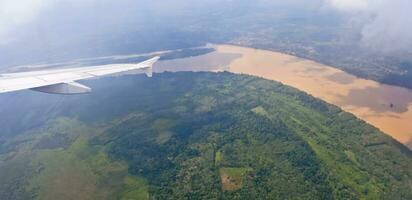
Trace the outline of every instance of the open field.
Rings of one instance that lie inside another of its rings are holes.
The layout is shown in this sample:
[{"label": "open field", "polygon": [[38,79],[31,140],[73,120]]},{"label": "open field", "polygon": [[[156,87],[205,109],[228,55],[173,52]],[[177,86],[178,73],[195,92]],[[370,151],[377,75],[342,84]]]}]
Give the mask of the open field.
[{"label": "open field", "polygon": [[221,180],[222,188],[223,190],[230,191],[240,189],[243,185],[243,180],[248,170],[249,169],[243,168],[221,168],[219,171]]}]

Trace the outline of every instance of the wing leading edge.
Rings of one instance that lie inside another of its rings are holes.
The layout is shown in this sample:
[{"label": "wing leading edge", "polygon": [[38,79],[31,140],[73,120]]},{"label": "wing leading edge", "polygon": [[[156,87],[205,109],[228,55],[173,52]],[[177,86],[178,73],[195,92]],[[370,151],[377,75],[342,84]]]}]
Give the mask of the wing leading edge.
[{"label": "wing leading edge", "polygon": [[143,73],[150,77],[152,76],[152,72],[153,64],[158,61],[159,57],[156,57],[137,64],[115,64],[98,66],[66,69],[28,72],[7,74],[0,74],[0,93],[29,89],[36,91],[57,94],[78,94],[87,93],[92,90],[88,87],[80,84],[74,81],[111,75],[115,75]]}]

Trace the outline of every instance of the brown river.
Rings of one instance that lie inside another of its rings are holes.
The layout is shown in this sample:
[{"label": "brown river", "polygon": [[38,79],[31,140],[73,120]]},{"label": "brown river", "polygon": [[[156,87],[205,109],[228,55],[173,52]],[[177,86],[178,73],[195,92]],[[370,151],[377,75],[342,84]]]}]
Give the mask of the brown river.
[{"label": "brown river", "polygon": [[281,53],[229,45],[213,45],[216,51],[205,55],[159,62],[155,67],[157,72],[166,71],[220,71],[224,70],[239,73],[253,75],[281,82],[284,84],[294,87],[332,104],[336,105],[373,125],[402,143],[412,149],[412,91],[404,88],[382,84],[374,81],[359,78],[335,68],[297,57]]}]

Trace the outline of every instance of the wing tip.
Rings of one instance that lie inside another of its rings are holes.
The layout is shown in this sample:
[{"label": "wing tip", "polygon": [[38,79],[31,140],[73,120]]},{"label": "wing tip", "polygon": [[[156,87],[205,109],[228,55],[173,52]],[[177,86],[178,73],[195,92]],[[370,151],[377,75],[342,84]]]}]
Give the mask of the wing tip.
[{"label": "wing tip", "polygon": [[138,64],[142,65],[146,65],[148,67],[152,67],[150,66],[157,62],[160,58],[160,56],[155,56],[157,57],[154,57],[145,61],[144,61]]},{"label": "wing tip", "polygon": [[149,63],[153,64],[157,62],[160,58],[160,56],[156,56],[152,58],[147,61],[151,61]]},{"label": "wing tip", "polygon": [[146,72],[145,72],[148,77],[152,77],[153,75],[153,67],[154,63],[156,63],[160,58],[160,56],[156,56],[148,60],[143,62],[144,65],[148,65],[147,66]]}]

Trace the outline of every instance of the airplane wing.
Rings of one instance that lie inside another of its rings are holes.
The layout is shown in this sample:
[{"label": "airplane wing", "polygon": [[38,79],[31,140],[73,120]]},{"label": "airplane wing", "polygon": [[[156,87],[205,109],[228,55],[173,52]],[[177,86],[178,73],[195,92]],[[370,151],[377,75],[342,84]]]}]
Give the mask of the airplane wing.
[{"label": "airplane wing", "polygon": [[74,81],[85,79],[125,73],[146,73],[147,76],[152,77],[152,67],[155,62],[158,61],[159,57],[155,57],[149,60],[136,64],[114,64],[98,66],[75,68],[64,69],[27,72],[4,74],[0,74],[0,93],[29,89],[42,92],[57,94],[78,94],[87,93],[92,90],[88,87],[80,84]]}]

